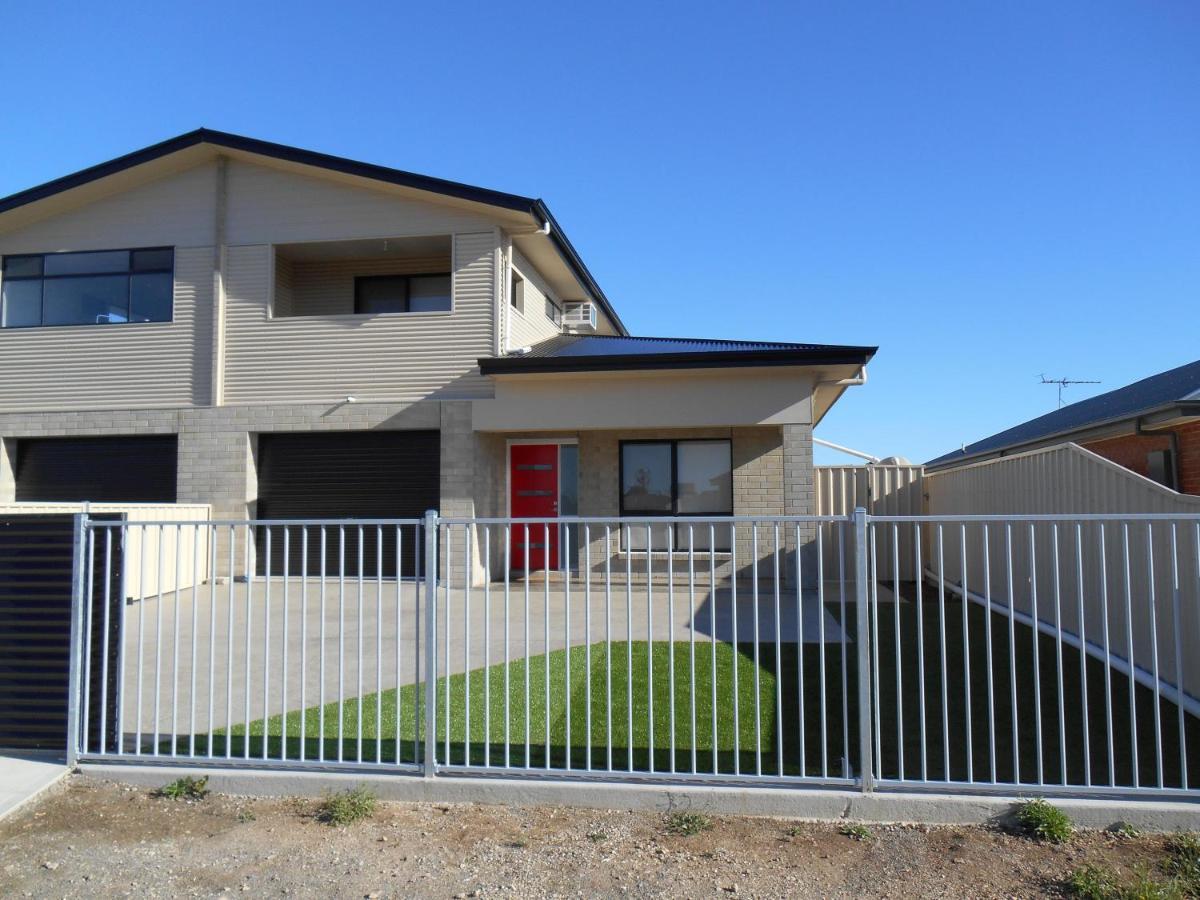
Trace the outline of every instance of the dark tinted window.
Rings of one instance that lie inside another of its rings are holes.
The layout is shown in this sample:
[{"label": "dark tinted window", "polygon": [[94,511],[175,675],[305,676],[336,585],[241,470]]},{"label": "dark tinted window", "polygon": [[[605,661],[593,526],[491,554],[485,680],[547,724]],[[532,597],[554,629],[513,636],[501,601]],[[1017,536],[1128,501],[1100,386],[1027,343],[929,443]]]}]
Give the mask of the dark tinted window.
[{"label": "dark tinted window", "polygon": [[449,274],[433,274],[429,275],[404,275],[360,276],[355,279],[355,312],[361,314],[368,314],[451,311],[451,278]]},{"label": "dark tinted window", "polygon": [[131,322],[170,322],[173,316],[173,248],[150,248],[135,250],[94,251],[5,257],[3,261],[3,289],[0,295],[0,327],[29,327],[43,325],[121,324]]}]

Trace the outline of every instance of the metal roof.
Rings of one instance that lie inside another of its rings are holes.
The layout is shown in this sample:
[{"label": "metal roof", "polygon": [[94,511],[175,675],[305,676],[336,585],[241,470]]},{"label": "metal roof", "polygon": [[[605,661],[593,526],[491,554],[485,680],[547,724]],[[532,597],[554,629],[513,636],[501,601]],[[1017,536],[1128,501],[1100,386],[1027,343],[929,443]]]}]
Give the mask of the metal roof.
[{"label": "metal roof", "polygon": [[206,128],[201,128],[0,199],[0,213],[18,208],[200,144],[206,144],[324,169],[528,214],[542,225],[549,225],[549,236],[569,267],[620,331],[625,332],[626,328],[544,201],[340,157]]},{"label": "metal roof", "polygon": [[1067,435],[1090,427],[1127,420],[1176,403],[1200,400],[1200,359],[1094,397],[1083,400],[1031,420],[929,461],[926,465],[935,466],[984,454],[1017,447],[1059,435]]},{"label": "metal roof", "polygon": [[743,366],[845,364],[864,365],[874,356],[877,347],[687,338],[587,335],[562,335],[534,345],[527,353],[479,359],[479,365],[483,374],[504,373]]}]

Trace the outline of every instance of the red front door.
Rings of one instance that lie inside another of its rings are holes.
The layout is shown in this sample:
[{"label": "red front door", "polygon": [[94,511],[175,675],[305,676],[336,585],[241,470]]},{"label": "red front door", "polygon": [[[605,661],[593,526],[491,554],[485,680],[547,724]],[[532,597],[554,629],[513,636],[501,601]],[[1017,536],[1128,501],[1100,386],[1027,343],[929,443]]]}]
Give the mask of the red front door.
[{"label": "red front door", "polygon": [[558,565],[558,527],[554,521],[558,516],[558,445],[537,445],[515,444],[511,446],[511,514],[513,518],[527,518],[541,520],[537,524],[513,524],[511,538],[511,567],[518,570],[533,571],[544,569],[555,569]]}]

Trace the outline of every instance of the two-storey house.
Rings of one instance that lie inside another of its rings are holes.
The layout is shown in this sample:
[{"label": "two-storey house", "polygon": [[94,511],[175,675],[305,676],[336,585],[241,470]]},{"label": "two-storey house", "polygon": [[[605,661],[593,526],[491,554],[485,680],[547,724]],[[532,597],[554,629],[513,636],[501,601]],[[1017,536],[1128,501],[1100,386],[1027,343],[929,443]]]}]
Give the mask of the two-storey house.
[{"label": "two-storey house", "polygon": [[[848,386],[861,382],[873,347],[633,337],[542,201],[202,129],[0,200],[0,501],[194,502],[211,504],[216,519],[304,519],[418,516],[430,507],[452,516],[780,515],[813,513],[812,430]],[[554,534],[508,550],[514,569],[558,567],[563,559]]]}]

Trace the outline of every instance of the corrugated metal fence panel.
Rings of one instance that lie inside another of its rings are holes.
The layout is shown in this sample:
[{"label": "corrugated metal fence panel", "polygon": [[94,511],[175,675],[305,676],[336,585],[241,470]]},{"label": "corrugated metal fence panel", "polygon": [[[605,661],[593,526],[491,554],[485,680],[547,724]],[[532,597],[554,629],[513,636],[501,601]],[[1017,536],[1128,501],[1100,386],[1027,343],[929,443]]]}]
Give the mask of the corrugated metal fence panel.
[{"label": "corrugated metal fence panel", "polygon": [[[1150,671],[1156,649],[1159,667],[1166,681],[1175,682],[1174,642],[1161,640],[1156,648],[1151,636],[1150,588],[1154,590],[1154,614],[1161,628],[1174,618],[1176,566],[1179,586],[1180,628],[1183,635],[1185,690],[1200,698],[1200,655],[1186,651],[1200,632],[1200,572],[1196,571],[1198,533],[1195,524],[1143,523],[1105,526],[1101,562],[1101,527],[1095,523],[1057,526],[1057,572],[1055,567],[1056,529],[1049,524],[1011,526],[1015,608],[1032,615],[1036,590],[1039,620],[1054,623],[1056,576],[1064,629],[1077,636],[1080,630],[1078,606],[1082,597],[1086,639],[1098,645],[1103,642],[1106,605],[1110,634],[1125,635],[1127,623],[1132,622],[1135,664]],[[988,514],[1200,514],[1200,498],[1176,493],[1076,445],[1069,444],[925,475],[929,515]],[[1007,600],[1007,572],[993,564],[985,587],[982,526],[968,526],[966,563],[968,591],[982,596],[989,587],[994,598]],[[959,526],[943,527],[945,572],[949,581],[962,582]],[[990,528],[987,543],[990,560],[1003,560],[1009,530]],[[926,567],[936,568],[936,528],[926,527],[923,540]],[[1084,574],[1081,585],[1078,578],[1077,546]],[[1114,656],[1127,657],[1126,647],[1115,647]],[[1152,554],[1153,578],[1147,559]]]},{"label": "corrugated metal fence panel", "polygon": [[[70,629],[73,573],[73,518],[68,515],[0,515],[0,747],[64,749],[66,740]],[[118,583],[109,585],[109,655],[108,725],[115,728],[116,628],[122,601]],[[103,583],[93,582],[91,626],[94,648],[103,647],[105,589]],[[89,685],[101,685],[103,655],[98,651],[91,654]],[[99,735],[99,700],[89,705],[89,733]],[[112,572],[120,572],[121,548],[114,540]],[[106,552],[103,543],[97,552]]]},{"label": "corrugated metal fence panel", "polygon": [[[920,515],[924,512],[923,483],[923,467],[915,465],[816,466],[817,513],[821,515],[851,515],[857,507],[863,507],[872,515]],[[875,564],[881,577],[891,578],[896,569],[894,554],[899,553],[899,577],[906,581],[915,579],[917,567],[911,529],[897,529],[894,541],[891,530],[881,528],[875,554]],[[825,545],[824,562],[826,571],[837,571],[837,546]]]}]

